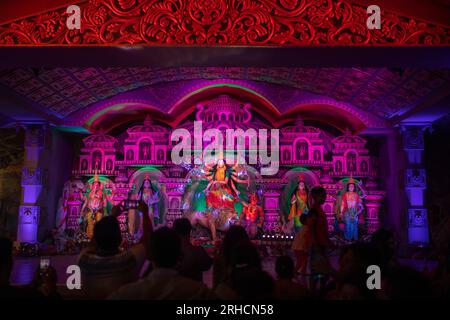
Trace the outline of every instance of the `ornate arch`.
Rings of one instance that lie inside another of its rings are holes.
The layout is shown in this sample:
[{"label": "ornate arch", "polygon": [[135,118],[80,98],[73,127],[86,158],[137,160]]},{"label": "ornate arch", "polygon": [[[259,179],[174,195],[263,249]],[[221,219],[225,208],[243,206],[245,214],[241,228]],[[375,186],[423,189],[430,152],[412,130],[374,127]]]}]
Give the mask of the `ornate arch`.
[{"label": "ornate arch", "polygon": [[166,177],[165,176],[161,171],[151,166],[147,166],[140,169],[133,173],[129,179],[129,183],[132,184],[136,184],[137,187],[142,184],[142,182],[144,178],[147,173],[150,177],[150,179],[155,179],[159,181],[159,179]]},{"label": "ornate arch", "polygon": [[0,26],[0,45],[123,45],[138,44],[142,45],[235,46],[289,46],[322,45],[417,45],[448,44],[449,27],[431,23],[423,20],[394,13],[382,9],[382,30],[369,30],[366,26],[367,15],[366,7],[348,0],[296,1],[276,0],[218,0],[206,2],[202,0],[149,0],[145,1],[86,0],[77,2],[81,9],[81,30],[68,30],[66,23],[67,18],[66,7],[59,8],[5,23]]}]

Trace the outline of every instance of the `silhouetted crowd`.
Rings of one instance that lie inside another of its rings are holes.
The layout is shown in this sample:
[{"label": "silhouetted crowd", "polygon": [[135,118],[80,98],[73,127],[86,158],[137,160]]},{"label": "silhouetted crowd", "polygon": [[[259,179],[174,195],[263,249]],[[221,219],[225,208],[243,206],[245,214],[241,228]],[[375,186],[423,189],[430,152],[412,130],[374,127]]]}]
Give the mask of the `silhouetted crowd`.
[{"label": "silhouetted crowd", "polygon": [[[275,263],[276,278],[264,270],[260,250],[249,238],[244,228],[237,225],[231,226],[225,234],[218,252],[211,258],[202,247],[192,245],[191,237],[191,225],[188,219],[182,218],[175,221],[172,228],[162,227],[153,231],[150,221],[144,221],[146,227],[141,241],[126,251],[120,248],[122,240],[117,216],[123,208],[116,208],[111,216],[105,217],[95,225],[92,245],[81,252],[78,261],[81,270],[83,299],[140,300],[169,299],[186,300],[190,299],[247,300],[291,300],[314,299],[351,300],[416,299],[450,298],[450,257],[448,248],[439,255],[437,267],[431,271],[418,271],[408,266],[402,265],[396,260],[394,234],[386,229],[380,229],[373,234],[370,242],[356,242],[342,248],[335,268],[327,254],[332,247],[328,239],[326,222],[321,206],[326,192],[320,187],[311,191],[316,204],[302,222],[306,228],[294,241],[292,254],[277,257]],[[59,299],[68,298],[58,292],[56,272],[50,265],[47,269],[38,268],[31,285],[21,287],[10,285],[10,279],[14,260],[11,240],[0,238],[0,298],[5,299]],[[380,289],[370,289],[367,284],[368,277],[367,268],[372,265],[380,266],[381,274]],[[208,287],[203,281],[203,273],[212,267],[212,284]],[[145,218],[148,207],[142,202],[139,207]]]}]

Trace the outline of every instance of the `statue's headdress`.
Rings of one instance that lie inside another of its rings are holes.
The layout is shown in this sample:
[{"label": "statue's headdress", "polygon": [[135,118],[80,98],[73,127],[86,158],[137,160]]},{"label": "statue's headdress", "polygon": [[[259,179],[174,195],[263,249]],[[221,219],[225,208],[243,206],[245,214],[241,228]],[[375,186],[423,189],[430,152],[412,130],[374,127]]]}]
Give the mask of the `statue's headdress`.
[{"label": "statue's headdress", "polygon": [[305,175],[302,173],[301,173],[298,178],[298,182],[305,182]]}]

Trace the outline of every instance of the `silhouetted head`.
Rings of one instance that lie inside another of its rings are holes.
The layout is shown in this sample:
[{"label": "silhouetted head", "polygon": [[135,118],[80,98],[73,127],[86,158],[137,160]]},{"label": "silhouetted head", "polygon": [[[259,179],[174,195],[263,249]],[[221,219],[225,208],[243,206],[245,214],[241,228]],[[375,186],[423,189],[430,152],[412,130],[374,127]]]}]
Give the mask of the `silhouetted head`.
[{"label": "silhouetted head", "polygon": [[378,250],[369,243],[357,242],[343,248],[339,261],[339,268],[340,280],[342,284],[346,284],[352,287],[361,294],[361,298],[370,298],[375,293],[368,289],[366,283],[368,275],[367,274],[367,268],[372,265],[381,266],[382,264],[382,259]]},{"label": "silhouetted head", "polygon": [[356,242],[342,249],[339,261],[340,270],[339,271],[343,274],[355,274],[360,271],[366,274],[366,270],[369,265],[380,265],[382,261],[381,255],[378,249],[372,245],[368,243],[360,242]]},{"label": "silhouetted head", "polygon": [[285,256],[281,256],[277,258],[275,266],[275,269],[277,274],[280,279],[292,279],[294,275],[294,263],[291,257],[290,257],[286,255]]},{"label": "silhouetted head", "polygon": [[180,238],[177,233],[173,230],[167,227],[161,227],[152,233],[150,238],[149,251],[149,259],[156,267],[161,268],[167,268],[174,269],[181,255],[181,242]]},{"label": "silhouetted head", "polygon": [[173,229],[179,236],[186,237],[190,237],[191,232],[192,228],[190,221],[186,218],[178,218],[180,219],[176,219],[173,224]]},{"label": "silhouetted head", "polygon": [[245,241],[249,241],[249,239],[248,235],[246,231],[242,226],[236,225],[232,225],[225,234],[221,249],[221,251],[224,256],[226,261],[230,262],[231,255],[237,243]]},{"label": "silhouetted head", "polygon": [[114,255],[119,251],[119,247],[122,241],[122,238],[119,223],[116,217],[112,216],[108,216],[103,218],[95,224],[94,229],[94,239],[97,246],[99,255]]},{"label": "silhouetted head", "polygon": [[319,186],[315,186],[317,187],[313,187],[311,191],[311,196],[315,204],[319,205],[323,205],[325,203],[326,197],[326,191],[323,187]]},{"label": "silhouetted head", "polygon": [[236,244],[231,255],[231,268],[235,269],[250,268],[248,267],[257,268],[261,268],[261,261],[259,253],[255,245],[252,244],[251,241],[245,240]]}]

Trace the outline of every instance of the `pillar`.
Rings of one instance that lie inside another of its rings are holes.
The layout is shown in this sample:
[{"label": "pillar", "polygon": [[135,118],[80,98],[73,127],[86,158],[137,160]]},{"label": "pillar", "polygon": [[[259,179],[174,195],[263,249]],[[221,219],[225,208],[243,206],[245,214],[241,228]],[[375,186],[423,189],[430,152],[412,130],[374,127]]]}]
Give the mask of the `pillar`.
[{"label": "pillar", "polygon": [[41,166],[41,158],[45,143],[45,133],[46,129],[43,124],[25,124],[25,154],[24,165],[22,169],[22,178],[21,183],[22,187],[21,204],[19,208],[18,230],[17,235],[17,241],[21,243],[37,243],[37,238],[40,214],[40,209],[39,201],[43,188],[42,178],[43,174]]},{"label": "pillar", "polygon": [[404,123],[400,126],[403,138],[403,149],[406,153],[405,180],[405,190],[407,197],[408,204],[407,208],[408,226],[408,239],[410,244],[429,244],[429,236],[427,210],[424,206],[425,202],[426,178],[426,171],[423,164],[424,138],[424,134],[426,130],[431,129],[431,125],[427,123]]}]

